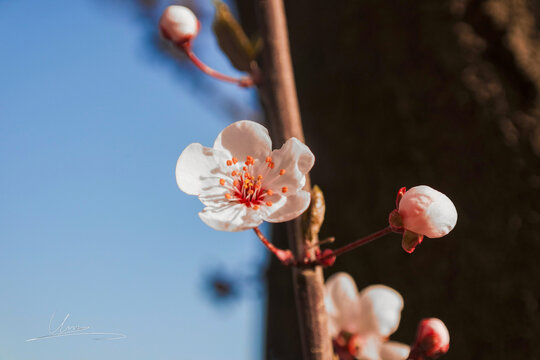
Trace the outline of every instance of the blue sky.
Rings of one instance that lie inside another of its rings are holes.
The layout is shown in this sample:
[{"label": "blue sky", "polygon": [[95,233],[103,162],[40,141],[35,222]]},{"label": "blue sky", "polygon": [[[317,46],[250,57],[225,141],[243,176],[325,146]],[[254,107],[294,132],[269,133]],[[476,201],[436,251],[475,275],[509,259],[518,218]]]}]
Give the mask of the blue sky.
[{"label": "blue sky", "polygon": [[[0,1],[0,192],[0,359],[20,360],[103,359],[253,359],[259,357],[262,340],[263,298],[250,296],[226,306],[215,306],[204,291],[205,274],[223,265],[232,274],[252,273],[264,260],[264,251],[252,233],[219,233],[202,224],[197,215],[202,206],[196,198],[185,195],[176,186],[174,176],[175,163],[183,148],[193,141],[210,145],[220,130],[233,120],[215,104],[205,102],[204,94],[194,90],[190,80],[181,80],[173,62],[160,59],[148,44],[148,30],[139,19],[134,7],[95,0],[12,1]],[[72,314],[66,324],[90,327],[92,331],[126,333],[127,339],[111,341],[94,341],[91,336],[75,336],[29,342],[25,339],[47,334],[49,319],[54,312],[57,325],[66,314]],[[209,64],[227,73],[234,73],[209,34],[210,24],[203,24],[203,33],[199,43]],[[253,112],[253,93],[227,84],[219,85],[219,89],[247,104],[245,115]]]}]

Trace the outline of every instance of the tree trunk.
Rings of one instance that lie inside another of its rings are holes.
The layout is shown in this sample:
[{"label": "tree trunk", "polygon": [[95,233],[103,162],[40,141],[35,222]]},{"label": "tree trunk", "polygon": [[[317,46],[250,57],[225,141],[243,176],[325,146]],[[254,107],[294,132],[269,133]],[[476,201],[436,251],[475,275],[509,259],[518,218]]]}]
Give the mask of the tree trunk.
[{"label": "tree trunk", "polygon": [[[381,282],[398,290],[406,300],[400,328],[391,338],[410,343],[419,319],[430,316],[439,317],[448,325],[452,341],[447,359],[527,359],[540,358],[540,348],[534,344],[540,332],[540,261],[540,100],[540,12],[539,1],[511,0],[469,1],[465,0],[400,2],[386,0],[332,1],[295,0],[286,3],[293,63],[307,142],[317,158],[311,180],[323,188],[327,205],[327,217],[321,236],[336,236],[338,246],[385,226],[397,190],[402,186],[429,185],[447,194],[456,204],[459,216],[457,228],[444,239],[426,239],[411,256],[401,251],[399,235],[391,235],[344,256],[327,272],[346,271],[352,274],[360,287]],[[299,337],[291,323],[295,317],[289,273],[270,266],[268,284],[267,359],[299,359]],[[253,4],[246,0],[237,0],[245,27],[254,31]]]}]

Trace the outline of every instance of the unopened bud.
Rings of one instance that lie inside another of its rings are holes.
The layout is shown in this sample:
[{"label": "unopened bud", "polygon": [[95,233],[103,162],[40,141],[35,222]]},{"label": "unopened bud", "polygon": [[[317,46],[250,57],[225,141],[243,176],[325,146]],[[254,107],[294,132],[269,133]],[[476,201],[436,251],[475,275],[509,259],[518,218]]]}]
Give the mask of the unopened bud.
[{"label": "unopened bud", "polygon": [[444,323],[440,319],[434,318],[428,318],[420,321],[417,331],[417,337],[412,351],[421,354],[430,358],[436,358],[444,354],[448,351],[450,338],[448,330]]},{"label": "unopened bud", "polygon": [[399,206],[398,211],[405,229],[411,231],[420,235],[424,235],[431,238],[439,238],[449,233],[454,227],[457,221],[457,212],[455,207],[451,200],[444,194],[425,185],[421,185],[412,188],[405,193],[399,202]]},{"label": "unopened bud", "polygon": [[200,27],[198,19],[192,11],[186,7],[177,5],[173,5],[166,8],[161,17],[159,24],[160,32],[164,38],[173,42],[178,45],[187,43],[197,35]]}]

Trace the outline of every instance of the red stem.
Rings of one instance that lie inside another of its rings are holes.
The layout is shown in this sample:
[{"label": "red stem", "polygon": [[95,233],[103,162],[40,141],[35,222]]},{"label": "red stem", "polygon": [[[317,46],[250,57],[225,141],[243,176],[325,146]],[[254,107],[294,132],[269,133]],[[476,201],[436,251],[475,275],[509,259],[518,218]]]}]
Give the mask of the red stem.
[{"label": "red stem", "polygon": [[253,229],[258,237],[261,241],[267,248],[270,251],[285,265],[293,265],[295,262],[294,256],[290,250],[283,250],[276,247],[271,243],[269,241],[262,233],[258,227],[253,228]]},{"label": "red stem", "polygon": [[187,43],[181,46],[181,48],[186,54],[189,58],[200,70],[209,75],[217,79],[227,82],[233,83],[238,85],[242,87],[249,87],[254,85],[254,80],[250,77],[235,78],[221,73],[213,69],[202,62],[194,53],[191,49],[191,44]]},{"label": "red stem", "polygon": [[315,260],[316,263],[321,263],[322,260],[328,259],[332,257],[336,257],[342,254],[352,250],[356,248],[366,244],[372,241],[389,233],[393,232],[392,228],[389,226],[385,228],[367,236],[357,240],[333,251]]}]

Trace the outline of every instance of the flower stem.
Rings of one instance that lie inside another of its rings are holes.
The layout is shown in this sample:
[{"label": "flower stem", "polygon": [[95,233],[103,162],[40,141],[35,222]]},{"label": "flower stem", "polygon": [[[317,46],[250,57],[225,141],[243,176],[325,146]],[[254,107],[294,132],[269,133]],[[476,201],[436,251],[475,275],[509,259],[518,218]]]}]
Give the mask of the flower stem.
[{"label": "flower stem", "polygon": [[207,65],[202,62],[194,53],[191,48],[191,43],[185,43],[185,45],[180,45],[180,47],[186,54],[193,63],[196,66],[202,71],[207,74],[219,80],[236,84],[241,87],[250,87],[254,85],[254,81],[252,77],[247,77],[237,78],[226,75],[219,72],[213,69]]},{"label": "flower stem", "polygon": [[279,259],[282,264],[287,265],[292,265],[296,263],[296,262],[292,253],[290,250],[283,250],[276,247],[264,236],[258,227],[256,227],[252,230],[254,230],[256,234],[261,241],[267,248],[270,251]]},{"label": "flower stem", "polygon": [[324,260],[328,259],[332,257],[336,257],[368,243],[389,233],[393,232],[393,229],[389,226],[372,234],[371,234],[346,245],[335,250],[314,260],[315,263],[320,264]]}]

